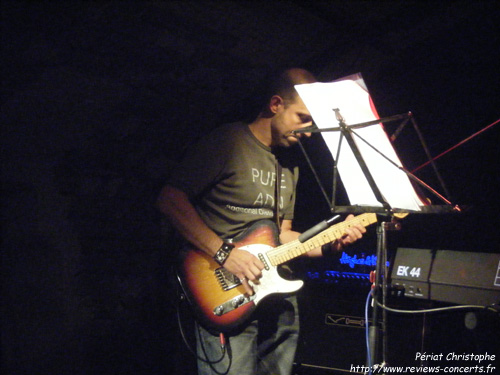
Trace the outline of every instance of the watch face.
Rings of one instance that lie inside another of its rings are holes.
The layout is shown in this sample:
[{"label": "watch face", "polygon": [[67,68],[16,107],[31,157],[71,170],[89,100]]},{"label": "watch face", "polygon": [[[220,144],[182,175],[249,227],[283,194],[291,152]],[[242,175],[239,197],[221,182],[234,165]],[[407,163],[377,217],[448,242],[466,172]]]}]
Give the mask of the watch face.
[{"label": "watch face", "polygon": [[215,258],[215,260],[219,263],[223,263],[226,258],[228,254],[222,250],[220,250],[216,253]]}]

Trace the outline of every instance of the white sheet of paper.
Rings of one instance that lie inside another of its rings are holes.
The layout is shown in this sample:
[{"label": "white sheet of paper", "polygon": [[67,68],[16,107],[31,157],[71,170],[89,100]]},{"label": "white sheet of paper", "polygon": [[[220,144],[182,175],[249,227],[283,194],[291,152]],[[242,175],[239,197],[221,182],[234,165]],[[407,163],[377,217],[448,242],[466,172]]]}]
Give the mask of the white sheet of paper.
[{"label": "white sheet of paper", "polygon": [[[378,116],[360,75],[355,75],[342,80],[326,83],[316,83],[299,85],[295,86],[298,92],[311,114],[317,126],[321,129],[338,127],[339,123],[336,119],[334,109],[338,108],[348,126],[375,120]],[[364,142],[354,135],[354,139],[366,164],[385,200],[393,208],[419,211],[423,203],[417,195],[406,174],[383,157]],[[347,141],[344,139],[341,146],[338,164],[338,170],[346,189],[351,205],[383,207],[377,200]],[[402,165],[381,123],[363,128],[353,130],[374,147],[398,166]],[[339,143],[340,131],[333,131],[321,133],[332,155],[336,157]]]}]

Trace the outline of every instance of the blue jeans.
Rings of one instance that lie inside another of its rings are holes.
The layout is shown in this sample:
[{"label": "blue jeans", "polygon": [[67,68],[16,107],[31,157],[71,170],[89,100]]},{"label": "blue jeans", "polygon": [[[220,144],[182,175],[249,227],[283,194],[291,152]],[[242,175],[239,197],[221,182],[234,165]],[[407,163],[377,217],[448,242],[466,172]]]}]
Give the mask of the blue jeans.
[{"label": "blue jeans", "polygon": [[[280,295],[270,295],[259,303],[252,321],[238,334],[226,337],[226,352],[221,361],[214,364],[208,364],[198,359],[198,375],[204,375],[225,374],[230,375],[291,375],[298,340],[299,328],[299,320],[296,296],[285,297]],[[196,334],[198,355],[213,361],[219,360],[222,356],[219,337],[213,335],[198,325]]]}]

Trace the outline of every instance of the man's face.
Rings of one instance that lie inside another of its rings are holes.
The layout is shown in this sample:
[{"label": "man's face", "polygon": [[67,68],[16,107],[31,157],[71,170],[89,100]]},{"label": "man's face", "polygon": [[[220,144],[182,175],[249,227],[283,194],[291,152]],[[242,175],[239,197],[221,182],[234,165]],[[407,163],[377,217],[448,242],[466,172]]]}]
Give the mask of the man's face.
[{"label": "man's face", "polygon": [[312,125],[312,118],[308,110],[300,97],[297,95],[294,101],[289,103],[287,105],[283,102],[277,106],[276,113],[271,122],[272,140],[273,146],[279,146],[288,147],[298,142],[297,137],[309,137],[311,133],[300,133],[295,136],[292,132],[299,129],[307,127]]}]

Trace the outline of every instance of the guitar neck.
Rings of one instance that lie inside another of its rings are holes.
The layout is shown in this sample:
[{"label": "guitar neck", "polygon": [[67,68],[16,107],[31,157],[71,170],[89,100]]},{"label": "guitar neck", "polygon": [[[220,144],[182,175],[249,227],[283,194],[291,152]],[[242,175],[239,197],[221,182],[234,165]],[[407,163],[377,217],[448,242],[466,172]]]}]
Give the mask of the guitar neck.
[{"label": "guitar neck", "polygon": [[359,224],[365,227],[377,221],[376,213],[364,213],[353,218],[353,219],[336,224],[325,230],[317,235],[302,243],[298,239],[277,247],[267,252],[267,254],[270,261],[273,266],[277,266],[302,255],[316,248],[342,237],[348,228]]}]

